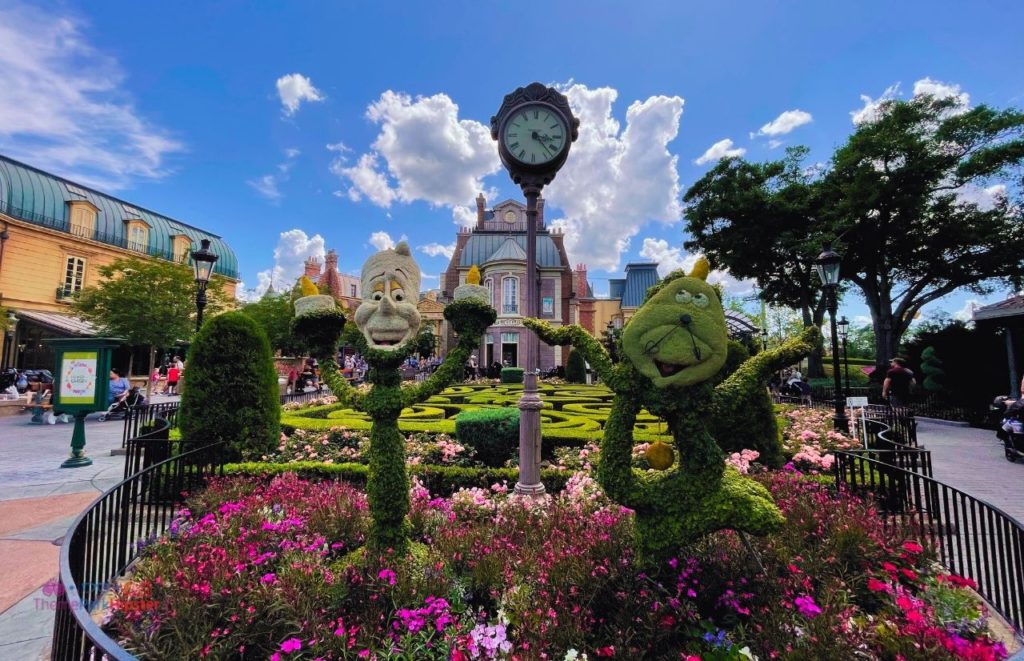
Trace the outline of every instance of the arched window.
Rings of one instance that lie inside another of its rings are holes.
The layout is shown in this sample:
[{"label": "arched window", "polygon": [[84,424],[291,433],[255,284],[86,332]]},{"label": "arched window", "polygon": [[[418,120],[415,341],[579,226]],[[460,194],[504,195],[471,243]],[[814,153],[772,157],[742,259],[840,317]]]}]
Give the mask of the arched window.
[{"label": "arched window", "polygon": [[494,303],[494,291],[493,293],[494,285],[493,278],[488,278],[484,280],[484,285],[487,289],[488,293],[488,304],[493,305]]},{"label": "arched window", "polygon": [[512,277],[505,277],[502,281],[502,313],[511,315],[519,313],[518,296],[518,278]]}]

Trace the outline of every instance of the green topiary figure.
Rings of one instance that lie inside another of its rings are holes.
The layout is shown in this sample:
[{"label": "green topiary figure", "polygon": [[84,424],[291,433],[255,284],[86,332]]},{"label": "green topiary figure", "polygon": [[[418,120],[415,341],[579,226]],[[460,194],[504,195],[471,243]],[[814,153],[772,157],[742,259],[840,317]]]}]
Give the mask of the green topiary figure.
[{"label": "green topiary figure", "polygon": [[578,384],[586,382],[586,361],[583,355],[580,351],[573,349],[569,353],[565,370],[566,381],[570,383],[574,383]]},{"label": "green topiary figure", "polygon": [[[636,511],[637,548],[642,558],[654,564],[662,561],[682,545],[719,529],[731,529],[765,535],[784,521],[766,489],[725,464],[723,453],[708,431],[715,415],[731,420],[734,433],[742,434],[749,414],[747,392],[762,390],[772,371],[808,353],[818,328],[809,328],[798,338],[746,361],[719,385],[713,385],[728,356],[728,341],[723,309],[716,290],[705,282],[709,267],[703,257],[688,277],[677,271],[655,287],[623,330],[623,361],[613,366],[603,346],[578,326],[554,327],[533,318],[525,322],[550,344],[574,345],[615,393],[601,446],[598,480],[610,498]],[[631,468],[634,423],[641,407],[666,420],[674,441],[673,465],[663,471],[642,471]]]},{"label": "green topiary figure", "polygon": [[921,352],[921,370],[924,375],[923,387],[926,391],[934,393],[943,393],[948,391],[944,382],[945,372],[943,368],[943,362],[936,354],[936,349],[932,346],[928,346]]},{"label": "green topiary figure", "polygon": [[280,395],[269,342],[265,333],[255,321],[241,312],[229,312],[214,317],[207,321],[196,336],[189,353],[186,375],[187,383],[182,395],[179,425],[183,438],[190,441],[214,442],[225,441],[233,457],[257,457],[270,451],[278,444],[280,435]]},{"label": "green topiary figure", "polygon": [[416,307],[420,285],[420,269],[411,257],[408,245],[403,240],[392,250],[385,250],[372,255],[362,267],[363,300],[355,312],[355,323],[361,332],[346,337],[369,364],[367,379],[373,387],[366,393],[356,390],[340,374],[336,360],[338,344],[345,326],[345,317],[336,307],[327,304],[299,315],[293,320],[293,332],[311,346],[311,352],[320,364],[322,377],[342,404],[366,413],[373,419],[368,456],[367,496],[372,520],[368,540],[368,550],[376,554],[392,551],[403,555],[408,549],[407,514],[409,510],[409,482],[406,470],[404,439],[398,428],[398,418],[403,408],[419,403],[440,392],[461,375],[462,367],[476,348],[484,331],[497,319],[494,309],[474,297],[447,305],[444,315],[458,335],[458,342],[435,372],[425,381],[415,386],[402,386],[399,368],[405,359],[416,351],[420,317]]}]

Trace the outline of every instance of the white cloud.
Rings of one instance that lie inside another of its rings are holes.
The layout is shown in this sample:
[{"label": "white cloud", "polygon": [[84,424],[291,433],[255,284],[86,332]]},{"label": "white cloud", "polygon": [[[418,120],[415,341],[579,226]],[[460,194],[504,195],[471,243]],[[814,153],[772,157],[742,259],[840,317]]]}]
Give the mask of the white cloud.
[{"label": "white cloud", "polygon": [[324,239],[319,233],[309,237],[303,230],[296,228],[281,233],[274,251],[274,267],[257,273],[257,286],[242,293],[244,284],[239,286],[240,296],[243,300],[258,300],[273,282],[274,290],[279,292],[290,288],[304,272],[304,263],[308,257],[317,257],[322,263],[326,253]]},{"label": "white cloud", "polygon": [[769,149],[775,149],[784,144],[784,141],[775,139],[772,139],[768,141],[767,145]]},{"label": "white cloud", "polygon": [[715,143],[711,146],[699,157],[693,162],[698,165],[703,165],[710,162],[715,162],[727,157],[738,157],[742,156],[746,153],[746,149],[741,147],[733,148],[733,140],[726,138]]},{"label": "white cloud", "polygon": [[677,96],[652,96],[643,101],[634,101],[626,110],[626,125],[624,130],[611,113],[618,94],[613,88],[589,88],[581,84],[571,84],[561,90],[567,95],[575,115],[581,119],[579,139],[573,145],[567,162],[552,184],[544,190],[548,209],[558,208],[565,216],[550,220],[549,225],[564,231],[566,248],[572,262],[610,271],[618,268],[621,254],[628,249],[630,240],[646,222],[676,223],[681,215],[678,157],[669,152],[668,145],[677,135],[685,100]]},{"label": "white cloud", "polygon": [[[692,269],[699,255],[686,253],[679,247],[670,247],[667,240],[645,237],[639,255],[653,262],[657,262],[659,275],[664,276],[678,269],[688,272]],[[721,284],[725,292],[731,294],[742,294],[752,291],[755,282],[748,280],[740,280],[735,278],[726,270],[712,270],[708,277],[708,282],[714,284]]]},{"label": "white cloud", "polygon": [[309,78],[299,73],[293,73],[278,78],[276,82],[276,88],[286,116],[291,116],[297,111],[303,102],[320,102],[325,98],[320,91],[313,86]]},{"label": "white cloud", "polygon": [[772,121],[763,125],[756,133],[751,133],[751,138],[758,136],[773,136],[784,135],[789,133],[798,127],[812,122],[813,118],[810,113],[797,109],[785,111]]},{"label": "white cloud", "polygon": [[978,299],[972,298],[966,300],[961,308],[952,315],[954,319],[961,321],[968,322],[972,321],[973,312],[975,308],[984,305],[984,303]]},{"label": "white cloud", "polygon": [[983,211],[987,211],[992,209],[998,204],[1004,201],[1007,196],[1007,188],[1005,184],[996,184],[985,188],[972,184],[967,184],[956,190],[957,197],[960,202],[975,204]]},{"label": "white cloud", "polygon": [[452,207],[453,222],[458,226],[470,228],[475,226],[477,222],[477,216],[475,211],[466,206],[457,205]]},{"label": "white cloud", "polygon": [[416,249],[432,257],[442,255],[449,259],[454,255],[455,243],[444,245],[434,242],[433,242],[419,247]]},{"label": "white cloud", "polygon": [[368,107],[366,116],[381,127],[369,153],[362,154],[356,166],[346,167],[337,160],[331,171],[350,182],[350,199],[365,197],[378,206],[387,208],[395,201],[408,202],[422,200],[436,206],[454,206],[469,203],[483,187],[482,178],[497,171],[500,166],[496,147],[490,136],[489,128],[477,121],[458,118],[458,106],[445,94],[413,98],[408,95],[388,90]]},{"label": "white cloud", "polygon": [[925,95],[930,95],[937,99],[942,99],[953,98],[957,105],[965,111],[969,106],[970,102],[970,97],[968,93],[961,91],[960,85],[956,84],[949,84],[926,77],[914,83],[913,92],[913,96],[917,97]]},{"label": "white cloud", "polygon": [[99,41],[99,34],[76,15],[54,13],[16,2],[0,4],[0,87],[3,91],[3,101],[0,105],[0,141],[6,154],[45,169],[53,170],[86,185],[111,190],[127,187],[135,178],[159,178],[167,174],[165,156],[183,149],[182,144],[142,118],[122,86],[124,75],[117,61],[93,47],[89,38]]},{"label": "white cloud", "polygon": [[395,242],[387,232],[383,231],[372,232],[369,239],[369,243],[375,247],[379,251],[395,248]]},{"label": "white cloud", "polygon": [[864,94],[860,94],[860,99],[864,105],[860,108],[849,112],[853,123],[856,127],[864,123],[876,121],[878,119],[881,107],[885,103],[894,99],[899,95],[899,83],[895,83],[885,89],[881,95],[876,99]]},{"label": "white cloud", "polygon": [[280,184],[288,180],[288,174],[294,164],[294,160],[301,154],[300,150],[293,148],[284,150],[285,160],[277,165],[278,173],[265,175],[245,182],[261,195],[275,204],[279,202],[284,195],[279,188]]}]

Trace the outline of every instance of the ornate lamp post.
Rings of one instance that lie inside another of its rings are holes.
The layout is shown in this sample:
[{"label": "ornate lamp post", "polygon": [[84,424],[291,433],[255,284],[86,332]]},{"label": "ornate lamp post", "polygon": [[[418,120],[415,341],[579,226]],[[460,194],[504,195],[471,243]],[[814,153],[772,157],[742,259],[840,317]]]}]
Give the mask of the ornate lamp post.
[{"label": "ornate lamp post", "polygon": [[762,328],[761,331],[762,349],[766,351],[768,346],[768,336],[769,338],[768,332],[766,328]]},{"label": "ornate lamp post", "polygon": [[844,315],[837,323],[839,337],[841,341],[842,347],[844,382],[844,389],[848,395],[850,391],[850,387],[848,365],[848,358],[847,345],[848,331],[850,322]]},{"label": "ornate lamp post", "polygon": [[0,368],[16,367],[17,351],[15,343],[16,333],[16,328],[19,320],[16,316],[13,310],[9,310],[7,317],[6,343],[3,348],[3,353],[0,357]]},{"label": "ornate lamp post", "polygon": [[833,365],[834,387],[834,402],[835,406],[834,423],[835,430],[844,433],[849,433],[848,420],[845,413],[845,403],[841,381],[838,351],[838,341],[836,320],[837,304],[837,292],[839,284],[841,257],[832,251],[830,245],[826,244],[823,251],[814,262],[817,274],[821,282],[830,317],[832,361]]},{"label": "ornate lamp post", "polygon": [[[535,82],[505,96],[499,110],[491,119],[491,137],[498,142],[499,156],[515,184],[520,185],[527,202],[527,223],[526,316],[537,318],[538,288],[538,275],[536,266],[537,202],[543,186],[551,182],[566,160],[572,142],[577,139],[579,120],[573,116],[566,97],[556,90]],[[519,478],[514,490],[521,494],[539,494],[545,491],[540,479],[540,413],[542,402],[537,391],[537,339],[532,330],[524,329],[521,339],[524,347],[525,369],[523,394],[520,400]]]},{"label": "ornate lamp post", "polygon": [[197,309],[196,332],[200,330],[202,324],[203,312],[207,302],[206,289],[218,256],[209,250],[210,240],[202,238],[200,249],[191,252],[191,256],[194,268],[195,280],[197,287],[196,303]]}]

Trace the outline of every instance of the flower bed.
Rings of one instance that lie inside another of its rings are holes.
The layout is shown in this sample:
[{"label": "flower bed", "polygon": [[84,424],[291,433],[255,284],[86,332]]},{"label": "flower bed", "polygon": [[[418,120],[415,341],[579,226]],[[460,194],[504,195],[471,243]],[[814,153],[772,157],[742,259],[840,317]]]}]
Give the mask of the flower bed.
[{"label": "flower bed", "polygon": [[[415,544],[409,558],[367,558],[359,551],[368,526],[365,495],[354,486],[330,481],[310,482],[287,473],[271,479],[233,477],[217,480],[179,512],[166,537],[147,548],[131,579],[120,590],[109,628],[126,648],[145,658],[156,658],[387,659],[804,658],[996,659],[1005,654],[986,634],[983,611],[962,579],[941,574],[909,531],[887,530],[871,506],[797,472],[780,471],[756,476],[769,488],[788,520],[783,531],[753,541],[753,556],[734,533],[718,533],[660,568],[639,568],[632,553],[632,512],[608,501],[585,473],[576,474],[559,495],[527,500],[509,493],[507,484],[458,491],[448,498],[435,498],[414,480],[410,524]],[[133,595],[146,595],[150,609],[135,609]]]}]

